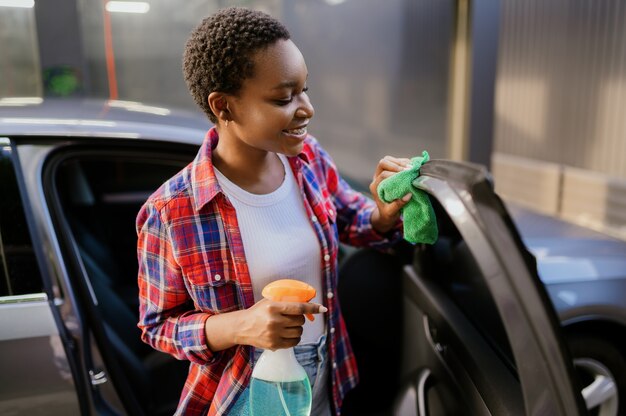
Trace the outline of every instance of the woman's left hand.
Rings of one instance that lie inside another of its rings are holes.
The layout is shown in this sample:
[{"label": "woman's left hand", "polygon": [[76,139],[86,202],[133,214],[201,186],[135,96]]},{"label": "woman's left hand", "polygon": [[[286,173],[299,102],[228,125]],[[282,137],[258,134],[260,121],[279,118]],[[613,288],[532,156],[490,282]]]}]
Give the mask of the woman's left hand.
[{"label": "woman's left hand", "polygon": [[371,222],[374,229],[380,233],[385,233],[393,228],[396,224],[400,216],[400,209],[411,199],[411,194],[409,193],[400,199],[387,203],[380,200],[377,189],[381,181],[397,173],[412,167],[409,158],[398,158],[390,156],[386,156],[379,161],[372,181],[369,187],[372,196],[376,203],[377,207],[372,213]]}]

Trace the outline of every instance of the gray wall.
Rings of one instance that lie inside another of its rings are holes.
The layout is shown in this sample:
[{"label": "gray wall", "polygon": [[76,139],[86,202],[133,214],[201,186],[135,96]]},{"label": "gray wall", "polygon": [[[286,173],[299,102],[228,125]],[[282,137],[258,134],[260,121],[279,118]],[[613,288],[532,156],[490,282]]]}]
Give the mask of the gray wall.
[{"label": "gray wall", "polygon": [[[184,44],[189,33],[204,17],[223,5],[242,5],[267,11],[285,23],[304,55],[309,69],[309,94],[317,111],[310,130],[327,149],[345,174],[366,183],[370,181],[377,161],[387,154],[410,157],[428,149],[432,157],[445,157],[449,60],[454,18],[454,0],[448,0],[250,0],[228,1],[189,0],[183,1],[151,0],[149,13],[142,15],[111,13],[111,25],[118,83],[119,99],[196,108],[185,87],[181,72],[181,60]],[[84,44],[90,72],[93,95],[107,97],[109,93],[104,53],[102,0],[78,0],[81,6]]]},{"label": "gray wall", "polygon": [[496,102],[494,151],[543,160],[626,178],[626,23],[626,3],[622,0],[524,0],[502,0],[501,5],[501,29],[496,87]]},{"label": "gray wall", "polygon": [[284,19],[305,56],[310,74],[311,97],[316,108],[316,119],[312,125],[313,130],[344,172],[365,182],[369,182],[379,159],[388,154],[408,157],[420,154],[425,148],[434,157],[444,157],[446,146],[446,126],[450,47],[454,16],[453,1],[429,0],[370,0],[348,1],[332,7],[323,1],[284,1]]},{"label": "gray wall", "polygon": [[34,8],[20,8],[0,7],[0,99],[11,97],[41,97],[43,89],[38,52],[37,34],[35,22]]}]

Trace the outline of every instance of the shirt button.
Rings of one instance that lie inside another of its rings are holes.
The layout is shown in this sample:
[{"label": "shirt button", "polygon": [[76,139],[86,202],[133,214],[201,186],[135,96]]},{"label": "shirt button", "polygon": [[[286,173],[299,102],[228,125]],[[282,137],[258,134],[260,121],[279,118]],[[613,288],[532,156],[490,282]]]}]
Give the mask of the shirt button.
[{"label": "shirt button", "polygon": [[221,280],[221,276],[218,274],[217,274],[214,276],[214,280],[218,281]]},{"label": "shirt button", "polygon": [[323,258],[324,260],[325,261],[329,261],[330,259],[330,257],[327,253],[326,256],[325,254]]},{"label": "shirt button", "polygon": [[333,369],[336,369],[337,367],[336,361],[335,363],[333,360],[332,365]]},{"label": "shirt button", "polygon": [[311,221],[313,222],[317,222],[317,218],[314,214],[312,217],[311,215]]},{"label": "shirt button", "polygon": [[332,299],[334,296],[334,294],[333,293],[329,291],[328,293],[327,291],[327,297],[328,299]]},{"label": "shirt button", "polygon": [[335,327],[331,327],[330,329],[330,333],[333,334],[335,333]]},{"label": "shirt button", "polygon": [[333,216],[333,210],[329,210],[328,212],[331,217]]}]

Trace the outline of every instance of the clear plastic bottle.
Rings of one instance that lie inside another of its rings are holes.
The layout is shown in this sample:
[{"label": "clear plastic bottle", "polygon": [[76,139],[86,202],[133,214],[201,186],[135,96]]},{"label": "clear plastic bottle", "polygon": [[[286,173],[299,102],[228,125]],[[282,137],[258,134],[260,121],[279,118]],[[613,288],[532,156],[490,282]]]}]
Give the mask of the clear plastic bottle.
[{"label": "clear plastic bottle", "polygon": [[[253,370],[250,385],[250,416],[310,416],[312,397],[310,382],[307,374],[303,367],[297,361],[293,348],[275,350],[266,350],[262,353]],[[302,282],[289,279],[283,279],[271,283],[265,287],[262,293],[264,297],[276,301],[309,302],[315,295],[315,289]],[[312,316],[306,315],[312,321]]]},{"label": "clear plastic bottle", "polygon": [[253,371],[250,388],[250,416],[310,416],[312,398],[310,382],[304,369],[296,360],[293,348],[287,348],[274,351],[265,350],[262,354]]}]

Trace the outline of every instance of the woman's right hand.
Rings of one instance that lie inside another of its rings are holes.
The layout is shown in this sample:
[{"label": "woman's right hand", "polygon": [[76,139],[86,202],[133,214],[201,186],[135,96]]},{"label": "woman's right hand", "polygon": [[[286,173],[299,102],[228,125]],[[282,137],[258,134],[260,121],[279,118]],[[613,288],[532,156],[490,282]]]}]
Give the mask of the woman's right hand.
[{"label": "woman's right hand", "polygon": [[304,314],[315,314],[327,312],[327,308],[322,305],[314,303],[280,302],[263,299],[240,314],[239,325],[236,342],[237,344],[250,345],[260,348],[274,350],[292,347],[298,344],[302,334],[305,321]]}]

